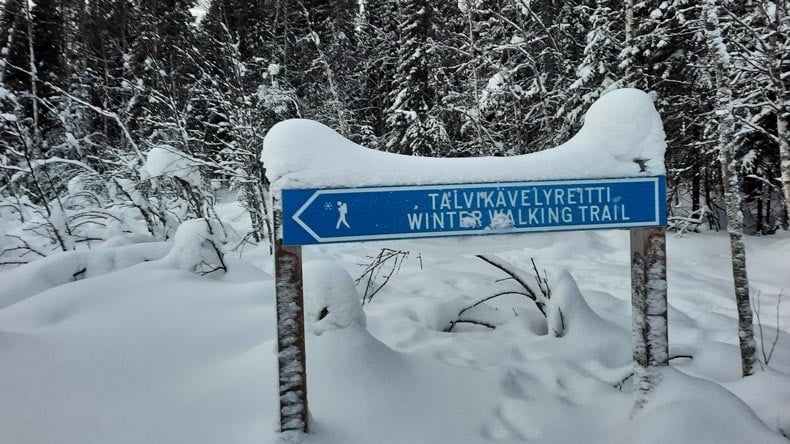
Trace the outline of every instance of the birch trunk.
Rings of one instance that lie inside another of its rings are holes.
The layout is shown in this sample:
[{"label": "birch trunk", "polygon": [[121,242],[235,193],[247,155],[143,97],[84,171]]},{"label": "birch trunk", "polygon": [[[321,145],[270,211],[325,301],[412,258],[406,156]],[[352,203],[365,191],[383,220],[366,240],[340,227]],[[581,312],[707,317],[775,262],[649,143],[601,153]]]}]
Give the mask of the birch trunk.
[{"label": "birch trunk", "polygon": [[752,375],[755,370],[756,355],[746,262],[745,246],[743,240],[743,216],[741,210],[740,180],[735,157],[734,135],[735,131],[735,121],[732,91],[729,86],[730,59],[722,38],[716,0],[706,0],[704,16],[708,49],[715,76],[716,94],[719,141],[719,160],[721,164],[725,203],[728,218],[727,225],[731,247],[732,265],[739,324],[739,340],[743,376]]},{"label": "birch trunk", "polygon": [[625,42],[627,43],[631,41],[634,35],[634,14],[635,0],[627,0],[625,3]]}]

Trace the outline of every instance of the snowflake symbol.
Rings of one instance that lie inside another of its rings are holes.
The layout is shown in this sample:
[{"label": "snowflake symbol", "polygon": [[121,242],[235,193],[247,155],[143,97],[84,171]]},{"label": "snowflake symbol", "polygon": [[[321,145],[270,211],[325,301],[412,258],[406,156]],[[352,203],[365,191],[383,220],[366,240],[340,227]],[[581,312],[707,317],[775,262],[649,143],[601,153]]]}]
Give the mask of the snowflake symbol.
[{"label": "snowflake symbol", "polygon": [[325,210],[332,210],[333,208],[333,204],[330,202],[326,202],[323,206]]}]

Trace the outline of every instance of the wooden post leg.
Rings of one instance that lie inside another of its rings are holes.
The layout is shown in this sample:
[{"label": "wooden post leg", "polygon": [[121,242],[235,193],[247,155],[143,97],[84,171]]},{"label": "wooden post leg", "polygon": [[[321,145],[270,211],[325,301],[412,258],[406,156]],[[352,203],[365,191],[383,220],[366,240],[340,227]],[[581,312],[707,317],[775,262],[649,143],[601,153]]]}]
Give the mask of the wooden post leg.
[{"label": "wooden post leg", "polygon": [[284,246],[281,238],[282,212],[275,202],[274,219],[275,244],[274,249],[277,325],[278,367],[280,432],[294,431],[308,433],[308,418],[305,338],[301,246]]},{"label": "wooden post leg", "polygon": [[634,361],[634,375],[635,405],[634,412],[638,411],[647,401],[648,393],[659,383],[660,367],[668,365],[667,291],[666,272],[666,245],[665,228],[634,229],[630,230],[632,285],[632,334]]}]

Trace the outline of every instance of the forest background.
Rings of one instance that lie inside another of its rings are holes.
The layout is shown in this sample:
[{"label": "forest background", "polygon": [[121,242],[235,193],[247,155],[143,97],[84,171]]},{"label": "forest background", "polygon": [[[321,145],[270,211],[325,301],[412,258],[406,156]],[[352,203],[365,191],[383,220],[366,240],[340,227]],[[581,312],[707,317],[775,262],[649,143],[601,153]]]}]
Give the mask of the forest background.
[{"label": "forest background", "polygon": [[[721,159],[722,147],[731,149],[746,233],[768,235],[788,227],[787,196],[790,192],[790,147],[788,141],[790,63],[788,1],[721,1],[714,31],[705,17],[705,2],[690,0],[611,1],[607,0],[492,0],[440,2],[425,0],[217,0],[199,6],[187,0],[5,0],[0,27],[0,210],[18,219],[20,227],[0,233],[0,266],[12,266],[54,253],[96,244],[118,233],[137,233],[168,240],[184,219],[217,218],[213,208],[218,192],[231,189],[251,217],[251,232],[240,233],[242,241],[260,241],[270,236],[265,166],[258,161],[267,129],[288,117],[315,119],[368,148],[421,156],[506,156],[539,151],[565,142],[577,131],[590,104],[609,90],[632,86],[650,92],[664,121],[668,147],[666,155],[670,228],[681,231],[727,227]],[[732,95],[727,109],[722,108],[721,91]]]}]

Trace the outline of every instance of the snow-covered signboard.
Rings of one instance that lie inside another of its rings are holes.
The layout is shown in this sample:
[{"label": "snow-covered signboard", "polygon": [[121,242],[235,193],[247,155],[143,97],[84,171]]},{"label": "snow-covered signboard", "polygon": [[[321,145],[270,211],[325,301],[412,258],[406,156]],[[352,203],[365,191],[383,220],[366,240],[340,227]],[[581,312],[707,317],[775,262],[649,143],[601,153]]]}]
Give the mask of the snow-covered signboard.
[{"label": "snow-covered signboard", "polygon": [[668,364],[665,243],[666,205],[664,152],[666,147],[663,125],[649,95],[635,89],[621,89],[605,94],[591,106],[578,133],[559,147],[520,156],[465,158],[426,158],[376,151],[359,146],[317,122],[296,119],[278,123],[267,132],[262,157],[272,197],[277,308],[280,399],[280,430],[284,433],[308,432],[308,417],[301,246],[324,243],[552,231],[626,228],[631,230],[634,375],[638,408],[657,382],[658,369]]},{"label": "snow-covered signboard", "polygon": [[449,236],[481,235],[544,231],[651,227],[666,225],[665,192],[665,178],[661,176],[609,179],[535,181],[529,182],[415,186],[282,190],[283,240],[285,245],[304,245],[324,243]]}]

